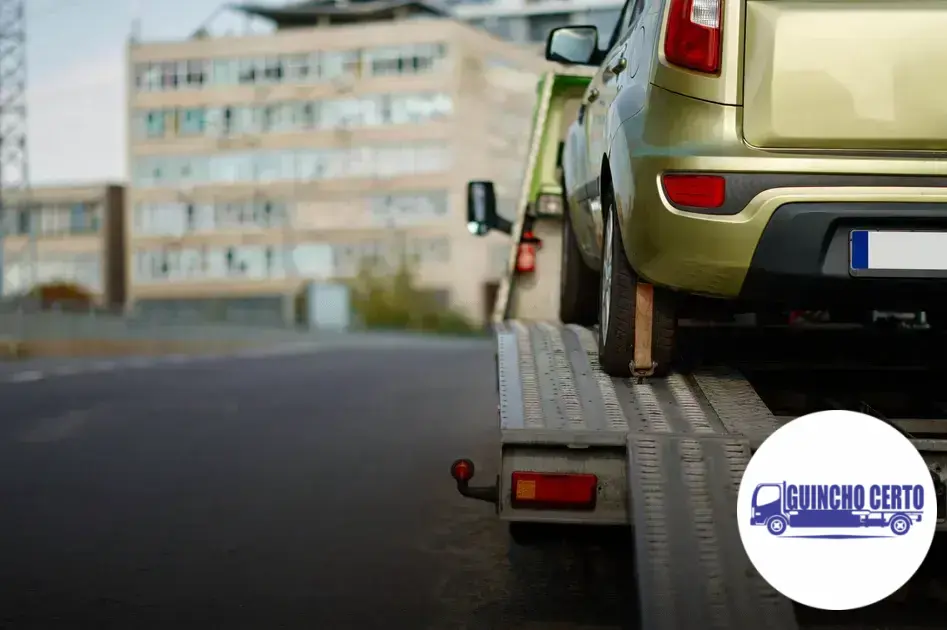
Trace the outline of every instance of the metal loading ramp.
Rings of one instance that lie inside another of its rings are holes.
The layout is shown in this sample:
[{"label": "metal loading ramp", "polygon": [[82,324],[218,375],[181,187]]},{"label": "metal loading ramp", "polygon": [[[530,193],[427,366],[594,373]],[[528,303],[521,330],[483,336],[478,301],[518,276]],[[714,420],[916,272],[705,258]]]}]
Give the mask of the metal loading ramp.
[{"label": "metal loading ramp", "polygon": [[497,327],[497,360],[501,431],[503,444],[591,446],[624,446],[627,450],[627,519],[633,530],[642,627],[647,630],[749,630],[798,628],[791,602],[772,589],[753,568],[739,539],[736,510],[739,481],[751,454],[751,446],[780,425],[739,372],[716,369],[642,382],[610,377],[600,371],[597,361],[597,341],[594,331],[571,325],[511,321]]},{"label": "metal loading ramp", "polygon": [[629,504],[635,545],[637,584],[642,627],[651,630],[691,630],[706,629],[787,630],[798,628],[791,602],[769,586],[758,574],[745,553],[737,529],[737,492],[741,476],[750,457],[749,440],[725,435],[665,434],[628,435]]}]

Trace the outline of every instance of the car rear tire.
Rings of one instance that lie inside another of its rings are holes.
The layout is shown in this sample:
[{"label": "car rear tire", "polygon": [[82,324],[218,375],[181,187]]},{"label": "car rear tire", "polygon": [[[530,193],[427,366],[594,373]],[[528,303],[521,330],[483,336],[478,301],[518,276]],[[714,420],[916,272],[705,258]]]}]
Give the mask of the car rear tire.
[{"label": "car rear tire", "polygon": [[[600,294],[598,302],[599,344],[599,362],[604,372],[614,377],[631,377],[634,351],[637,276],[627,259],[624,249],[613,201],[605,197],[603,205],[605,210]],[[656,364],[654,376],[664,376],[669,372],[674,351],[677,325],[676,302],[671,291],[654,286],[652,328],[652,359]]]},{"label": "car rear tire", "polygon": [[593,326],[597,320],[597,300],[599,293],[600,276],[586,264],[582,256],[572,225],[569,210],[564,208],[562,224],[562,251],[560,273],[560,297],[559,312],[560,320],[566,324],[575,324],[583,326]]}]

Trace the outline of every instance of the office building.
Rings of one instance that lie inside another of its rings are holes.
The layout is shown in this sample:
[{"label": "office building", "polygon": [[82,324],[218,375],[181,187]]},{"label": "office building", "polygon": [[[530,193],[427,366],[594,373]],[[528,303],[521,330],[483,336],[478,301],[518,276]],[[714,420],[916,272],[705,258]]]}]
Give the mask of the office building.
[{"label": "office building", "polygon": [[273,34],[130,44],[129,227],[130,298],[139,310],[174,312],[231,309],[274,318],[291,316],[293,299],[306,281],[350,278],[366,256],[390,262],[405,254],[414,259],[422,286],[479,320],[486,310],[485,286],[496,280],[499,235],[477,240],[466,231],[466,181],[473,179],[494,179],[505,203],[511,203],[519,192],[538,75],[547,66],[537,54],[451,18],[445,11],[422,2],[352,2],[310,2],[283,9],[245,9],[276,23]]},{"label": "office building", "polygon": [[608,41],[624,3],[620,0],[460,0],[452,3],[452,7],[458,17],[501,38],[518,43],[542,47],[551,29],[568,25],[594,25],[599,29],[601,42]]},{"label": "office building", "polygon": [[124,303],[126,290],[124,236],[124,186],[103,183],[66,186],[40,186],[27,191],[5,191],[0,226],[0,277],[2,281],[2,297],[8,298],[25,295],[37,286],[58,283],[73,285],[102,306],[119,307]]}]

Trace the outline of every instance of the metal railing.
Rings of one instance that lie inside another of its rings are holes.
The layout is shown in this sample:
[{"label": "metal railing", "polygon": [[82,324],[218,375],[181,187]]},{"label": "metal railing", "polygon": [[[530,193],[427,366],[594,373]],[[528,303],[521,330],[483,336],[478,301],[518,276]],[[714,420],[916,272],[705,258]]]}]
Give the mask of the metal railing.
[{"label": "metal railing", "polygon": [[169,341],[180,342],[241,342],[256,343],[285,342],[309,339],[326,332],[288,323],[279,326],[271,321],[265,324],[248,311],[244,317],[231,311],[226,319],[213,319],[197,320],[193,314],[177,317],[173,314],[137,314],[80,303],[59,302],[45,307],[34,299],[0,300],[0,339],[22,341],[111,340]]}]

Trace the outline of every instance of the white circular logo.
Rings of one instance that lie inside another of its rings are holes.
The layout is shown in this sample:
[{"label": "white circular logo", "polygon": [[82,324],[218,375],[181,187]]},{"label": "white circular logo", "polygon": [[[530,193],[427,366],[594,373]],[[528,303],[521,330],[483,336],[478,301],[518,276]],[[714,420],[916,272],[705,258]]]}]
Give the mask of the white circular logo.
[{"label": "white circular logo", "polygon": [[930,549],[935,531],[937,510],[935,490],[931,473],[918,451],[906,437],[891,425],[868,415],[846,411],[826,411],[803,416],[788,423],[766,439],[749,462],[739,488],[738,513],[739,532],[748,557],[763,578],[776,590],[800,604],[823,610],[849,610],[869,606],[896,592],[916,573]]}]

